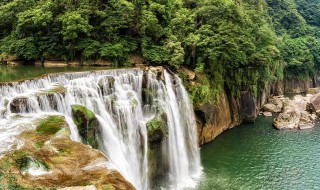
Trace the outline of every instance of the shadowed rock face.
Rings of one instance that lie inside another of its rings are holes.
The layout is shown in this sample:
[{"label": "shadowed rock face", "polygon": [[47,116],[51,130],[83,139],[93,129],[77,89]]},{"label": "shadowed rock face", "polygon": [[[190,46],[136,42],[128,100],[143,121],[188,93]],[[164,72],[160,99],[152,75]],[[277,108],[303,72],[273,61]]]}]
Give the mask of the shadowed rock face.
[{"label": "shadowed rock face", "polygon": [[81,105],[72,105],[72,113],[73,119],[74,121],[77,126],[79,133],[82,139],[83,143],[87,144],[93,147],[94,148],[98,148],[99,146],[100,137],[101,131],[100,133],[98,121],[95,115],[92,111]]},{"label": "shadowed rock face", "polygon": [[242,93],[241,91],[240,106],[241,112],[241,117],[244,122],[253,122],[255,121],[257,117],[257,113],[255,100],[253,94],[247,91],[243,91]]},{"label": "shadowed rock face", "polygon": [[116,171],[107,168],[108,164],[107,158],[100,152],[78,142],[74,142],[69,138],[70,132],[63,116],[50,116],[39,120],[36,124],[36,130],[30,130],[21,134],[20,137],[24,142],[23,147],[18,150],[11,152],[0,158],[0,189],[8,189],[9,186],[18,189],[23,187],[31,189],[40,188],[60,188],[76,186],[84,186],[91,185],[91,188],[100,189],[134,189],[134,187],[128,182]]}]

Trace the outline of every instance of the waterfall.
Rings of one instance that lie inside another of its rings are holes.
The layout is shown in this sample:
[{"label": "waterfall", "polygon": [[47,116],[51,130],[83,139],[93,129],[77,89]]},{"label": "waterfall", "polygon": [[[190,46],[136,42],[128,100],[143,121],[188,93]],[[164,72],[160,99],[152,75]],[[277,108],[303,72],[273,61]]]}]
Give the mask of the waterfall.
[{"label": "waterfall", "polygon": [[[201,169],[195,118],[187,93],[178,76],[169,74],[165,69],[159,72],[136,69],[120,69],[89,72],[85,72],[58,74],[50,74],[44,77],[19,83],[0,86],[0,136],[3,140],[0,144],[0,156],[11,149],[22,147],[22,142],[16,137],[19,133],[13,118],[18,114],[27,118],[34,118],[40,115],[59,114],[65,117],[71,131],[71,139],[75,141],[82,141],[77,128],[73,120],[71,106],[77,104],[82,105],[95,113],[98,122],[101,139],[99,149],[106,155],[113,166],[130,182],[139,190],[159,188],[170,189],[180,189],[193,187],[201,173]],[[30,123],[33,119],[27,119]]]}]

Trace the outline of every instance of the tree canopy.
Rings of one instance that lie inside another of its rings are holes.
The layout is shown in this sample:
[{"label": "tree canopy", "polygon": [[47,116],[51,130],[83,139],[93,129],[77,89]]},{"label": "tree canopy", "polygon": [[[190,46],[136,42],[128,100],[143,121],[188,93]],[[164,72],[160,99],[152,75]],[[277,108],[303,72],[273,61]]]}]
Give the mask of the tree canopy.
[{"label": "tree canopy", "polygon": [[209,101],[210,98],[218,96],[222,89],[227,89],[234,95],[239,95],[241,90],[249,90],[256,93],[263,89],[267,82],[282,79],[282,77],[304,79],[313,74],[316,68],[320,68],[320,58],[319,54],[320,46],[320,2],[312,0],[107,0],[1,0],[0,5],[0,53],[2,57],[14,55],[27,60],[42,60],[52,56],[67,61],[78,59],[81,60],[106,59],[119,65],[125,65],[130,55],[142,55],[147,63],[153,65],[167,65],[174,68],[185,66],[193,69],[202,76],[198,81],[200,85],[193,86],[189,90],[195,97],[202,94],[205,98],[201,102]]}]

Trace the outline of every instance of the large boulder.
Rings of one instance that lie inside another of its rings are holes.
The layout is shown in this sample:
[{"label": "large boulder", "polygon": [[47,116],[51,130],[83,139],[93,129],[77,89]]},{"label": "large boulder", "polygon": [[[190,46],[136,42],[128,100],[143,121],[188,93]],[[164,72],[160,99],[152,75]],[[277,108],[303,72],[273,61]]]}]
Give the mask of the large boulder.
[{"label": "large boulder", "polygon": [[281,112],[282,107],[280,107],[270,103],[268,103],[264,105],[262,109],[266,112],[276,113]]},{"label": "large boulder", "polygon": [[307,108],[307,101],[300,95],[296,95],[295,97],[294,95],[293,101],[296,106],[297,109],[299,109],[299,111],[305,111]]},{"label": "large boulder", "polygon": [[99,148],[100,141],[100,132],[98,120],[93,112],[84,106],[80,105],[72,105],[72,113],[73,119],[78,129],[80,136],[82,139],[83,143],[87,144],[93,147],[94,148]]},{"label": "large boulder", "polygon": [[314,95],[310,100],[311,109],[314,111],[316,111],[320,110],[320,93],[318,93]]},{"label": "large boulder", "polygon": [[283,112],[279,114],[277,118],[274,119],[273,125],[278,129],[291,129],[298,128],[299,123],[301,115],[300,111],[293,105],[292,104],[290,105],[291,104],[287,105],[283,108]]}]

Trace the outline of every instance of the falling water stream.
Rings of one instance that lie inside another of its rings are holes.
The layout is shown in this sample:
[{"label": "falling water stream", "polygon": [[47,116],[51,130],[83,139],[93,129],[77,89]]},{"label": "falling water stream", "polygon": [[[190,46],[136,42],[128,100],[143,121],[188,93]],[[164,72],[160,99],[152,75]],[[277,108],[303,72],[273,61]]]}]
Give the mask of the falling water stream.
[{"label": "falling water stream", "polygon": [[[109,159],[112,165],[130,182],[138,189],[149,189],[156,188],[152,184],[155,180],[150,178],[149,155],[150,146],[148,136],[147,123],[157,118],[165,118],[167,132],[161,142],[160,164],[157,169],[165,172],[157,181],[162,188],[171,189],[182,189],[196,186],[196,180],[201,174],[201,167],[196,135],[196,124],[192,106],[189,101],[188,96],[179,78],[164,71],[160,73],[138,69],[120,69],[103,71],[57,74],[50,74],[44,77],[25,81],[20,83],[0,86],[0,135],[1,139],[0,146],[0,156],[13,149],[17,149],[22,146],[23,142],[15,137],[24,130],[21,123],[16,123],[14,119],[18,115],[25,118],[25,122],[30,122],[41,115],[60,114],[64,116],[71,130],[71,138],[76,141],[81,141],[77,127],[72,118],[71,106],[77,104],[83,105],[95,113],[98,121],[102,139],[99,148]],[[11,103],[19,103],[18,110],[12,111]],[[51,93],[58,89],[67,89],[62,93]],[[45,93],[49,91],[50,95]]]}]

